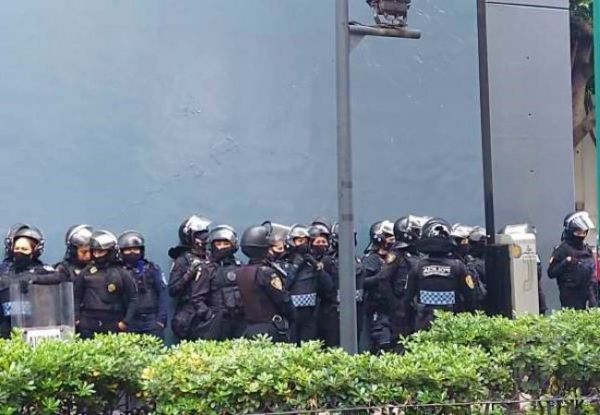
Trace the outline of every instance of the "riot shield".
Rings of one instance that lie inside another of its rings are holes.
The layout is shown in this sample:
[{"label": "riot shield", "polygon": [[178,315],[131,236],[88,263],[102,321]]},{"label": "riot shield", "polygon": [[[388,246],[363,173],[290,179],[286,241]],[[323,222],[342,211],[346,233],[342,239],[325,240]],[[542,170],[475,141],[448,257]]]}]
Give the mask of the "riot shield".
[{"label": "riot shield", "polygon": [[10,284],[10,303],[7,311],[10,312],[12,328],[22,328],[27,342],[34,345],[44,339],[62,339],[72,336],[74,332],[74,309],[73,286],[71,282],[65,282],[55,285],[44,285],[30,284],[27,290],[22,290],[18,283]]}]

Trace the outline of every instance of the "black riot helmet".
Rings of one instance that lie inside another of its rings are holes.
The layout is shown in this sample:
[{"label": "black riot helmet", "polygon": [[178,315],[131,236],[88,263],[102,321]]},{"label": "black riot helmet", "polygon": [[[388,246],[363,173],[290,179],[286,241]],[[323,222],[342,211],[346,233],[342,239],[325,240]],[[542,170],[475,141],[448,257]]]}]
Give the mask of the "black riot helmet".
[{"label": "black riot helmet", "polygon": [[208,237],[208,242],[211,246],[213,242],[221,240],[230,242],[235,249],[238,250],[238,240],[237,235],[234,228],[228,225],[220,225],[210,230]]},{"label": "black riot helmet", "polygon": [[210,228],[211,221],[208,218],[195,215],[193,215],[188,218],[180,225],[178,234],[179,236],[180,244],[185,247],[192,248],[194,244],[194,239],[207,239]]},{"label": "black riot helmet", "polygon": [[287,239],[291,229],[291,227],[269,221],[262,222],[262,226],[265,226],[269,231],[270,238],[269,239],[272,246],[280,242],[284,242],[285,243]]},{"label": "black riot helmet", "polygon": [[307,227],[303,225],[298,224],[294,224],[291,228],[288,235],[288,239],[303,238],[310,238],[310,235]]},{"label": "black riot helmet", "polygon": [[5,259],[9,260],[12,259],[13,254],[12,249],[14,241],[14,236],[16,232],[20,229],[24,227],[29,227],[29,225],[22,223],[16,223],[11,226],[7,232],[5,238],[4,242],[5,252]]},{"label": "black riot helmet", "polygon": [[474,229],[474,228],[475,227],[458,223],[457,223],[452,226],[451,231],[451,235],[455,240],[458,243],[463,240],[468,240],[470,235]]},{"label": "black riot helmet", "polygon": [[422,232],[424,225],[430,220],[434,218],[430,216],[415,216],[415,220],[416,222],[419,235],[419,238],[421,238]]},{"label": "black riot helmet", "polygon": [[579,211],[568,214],[564,219],[563,224],[564,230],[566,235],[571,235],[577,232],[582,232],[586,233],[590,230],[595,228],[594,224],[590,217],[589,213],[585,211]]},{"label": "black riot helmet", "polygon": [[86,247],[90,246],[91,237],[93,233],[93,228],[89,225],[81,224],[72,226],[68,229],[65,235],[65,240],[66,250],[65,259],[70,260],[76,258],[77,254],[77,249],[82,247]]},{"label": "black riot helmet", "polygon": [[[338,249],[339,243],[339,237],[340,227],[339,222],[335,222],[332,227],[331,235],[330,240],[332,250],[336,251]],[[355,229],[354,234],[354,242],[355,248],[358,244],[358,242],[357,233]]]},{"label": "black riot helmet", "polygon": [[143,252],[145,248],[145,240],[142,234],[134,230],[129,230],[122,233],[118,238],[117,243],[120,250],[131,248],[139,248]]},{"label": "black riot helmet", "polygon": [[480,244],[485,245],[487,241],[487,236],[486,229],[480,226],[475,226],[472,230],[469,235],[469,241],[471,245]]},{"label": "black riot helmet", "polygon": [[252,260],[260,260],[266,258],[269,249],[271,245],[271,235],[269,227],[264,225],[255,225],[257,226],[252,226],[245,230],[241,238],[241,248],[243,253]]},{"label": "black riot helmet", "polygon": [[449,239],[451,235],[452,229],[451,225],[443,219],[439,218],[432,218],[425,223],[422,230],[422,235],[421,235],[423,239],[434,238],[445,239]]},{"label": "black riot helmet", "polygon": [[105,230],[98,230],[93,232],[90,242],[90,248],[94,251],[103,250],[107,250],[109,251],[118,249],[118,242],[116,236],[112,232]]},{"label": "black riot helmet", "polygon": [[327,218],[320,216],[316,216],[313,220],[311,224],[311,228],[316,226],[322,229],[326,229],[326,230],[330,235],[332,227],[331,220],[330,222]]},{"label": "black riot helmet", "polygon": [[470,233],[468,238],[469,240],[470,250],[471,254],[477,257],[483,257],[487,243],[487,234],[486,229],[480,226],[475,226]]},{"label": "black riot helmet", "polygon": [[418,250],[426,254],[437,255],[446,255],[455,252],[456,246],[454,240],[451,236],[451,225],[443,219],[439,218],[432,218],[425,223],[422,230],[420,239],[417,243],[416,246]]},{"label": "black riot helmet", "polygon": [[374,223],[370,228],[369,234],[371,243],[377,246],[381,245],[385,242],[387,238],[394,236],[394,225],[391,221],[387,220],[383,220]]},{"label": "black riot helmet", "polygon": [[23,225],[15,231],[12,240],[12,245],[14,248],[14,242],[18,239],[23,237],[31,240],[34,244],[32,255],[33,259],[39,258],[43,254],[45,242],[43,234],[40,229],[34,226],[27,225]]},{"label": "black riot helmet", "polygon": [[[143,236],[140,232],[133,230],[129,230],[124,232],[119,236],[117,242],[121,260],[127,265],[131,267],[136,267],[140,261],[144,260],[145,256],[145,240]],[[135,249],[140,250],[136,253]],[[127,250],[127,252],[123,251]]]},{"label": "black riot helmet", "polygon": [[317,237],[322,236],[328,239],[329,240],[331,236],[331,232],[329,228],[324,225],[320,223],[317,223],[312,225],[308,228],[308,232],[311,239],[315,239]]},{"label": "black riot helmet", "polygon": [[416,216],[412,215],[408,215],[398,219],[394,224],[393,230],[396,241],[396,245],[400,248],[404,248],[413,245],[419,238],[422,225]]}]

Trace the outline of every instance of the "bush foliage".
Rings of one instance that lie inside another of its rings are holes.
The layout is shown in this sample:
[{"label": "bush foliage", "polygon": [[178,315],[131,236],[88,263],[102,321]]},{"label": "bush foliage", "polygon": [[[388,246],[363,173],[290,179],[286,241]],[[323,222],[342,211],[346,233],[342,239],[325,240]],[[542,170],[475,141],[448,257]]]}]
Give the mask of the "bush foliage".
[{"label": "bush foliage", "polygon": [[[0,414],[99,413],[115,406],[125,393],[162,414],[222,414],[309,410],[321,408],[381,407],[409,405],[517,400],[525,394],[537,399],[549,401],[558,397],[578,398],[578,412],[599,413],[598,409],[583,396],[596,396],[600,381],[600,310],[586,312],[564,311],[548,317],[525,316],[512,320],[468,314],[460,315],[440,314],[431,330],[419,333],[405,340],[406,353],[402,356],[391,354],[376,356],[366,354],[351,356],[340,350],[322,350],[319,343],[309,343],[300,347],[272,344],[266,339],[186,343],[167,349],[153,338],[133,335],[107,335],[88,341],[44,342],[33,349],[16,335],[10,340],[0,340]],[[408,408],[405,413],[505,413],[516,406],[478,404],[444,409]],[[531,409],[538,413],[544,409],[543,404]]]}]

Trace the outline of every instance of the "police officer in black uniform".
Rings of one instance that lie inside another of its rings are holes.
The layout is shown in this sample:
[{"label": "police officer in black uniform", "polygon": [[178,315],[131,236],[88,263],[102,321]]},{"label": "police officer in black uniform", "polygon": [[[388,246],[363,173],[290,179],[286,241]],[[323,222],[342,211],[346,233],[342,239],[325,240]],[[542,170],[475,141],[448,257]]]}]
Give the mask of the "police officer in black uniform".
[{"label": "police officer in black uniform", "polygon": [[556,279],[558,284],[562,308],[584,309],[588,306],[597,306],[597,300],[594,292],[595,282],[595,264],[591,249],[584,241],[590,229],[595,227],[588,213],[584,211],[572,213],[566,216],[564,221],[563,242],[553,250],[547,275],[552,279]]},{"label": "police officer in black uniform", "polygon": [[414,329],[414,314],[411,308],[406,306],[406,291],[408,279],[408,275],[413,266],[418,262],[420,255],[416,249],[415,245],[419,238],[420,229],[419,224],[415,216],[411,215],[407,215],[398,219],[394,224],[393,230],[395,242],[390,251],[382,270],[384,281],[389,281],[393,295],[391,299],[392,306],[391,321],[392,342],[397,352],[402,352],[402,348],[401,337],[405,337],[412,333]]},{"label": "police officer in black uniform", "polygon": [[253,337],[257,335],[268,335],[276,342],[289,342],[289,327],[295,317],[295,310],[289,294],[286,290],[282,276],[270,266],[270,262],[267,258],[267,254],[274,241],[272,228],[268,224],[250,227],[243,234],[241,240],[241,246],[243,253],[250,259],[248,264],[236,270],[238,287],[244,308],[245,337]]},{"label": "police officer in black uniform", "polygon": [[433,321],[435,310],[443,310],[455,312],[473,311],[475,306],[475,282],[469,274],[465,265],[454,256],[455,244],[451,237],[451,226],[443,219],[433,218],[423,226],[421,239],[417,244],[419,250],[424,255],[411,270],[408,277],[407,288],[405,297],[406,305],[414,307],[416,313],[415,330],[428,329]]},{"label": "police officer in black uniform", "polygon": [[[319,317],[319,326],[320,336],[326,347],[338,347],[340,344],[340,324],[339,301],[340,300],[339,287],[340,280],[339,273],[339,223],[335,222],[331,229],[331,235],[329,239],[330,247],[327,254],[323,259],[324,269],[332,276],[335,292],[335,308],[332,306],[329,310],[329,315]],[[364,296],[363,275],[359,258],[355,257],[356,265],[355,273],[356,283],[356,295],[355,293],[357,312],[357,334],[359,345],[364,322],[365,311],[364,308]],[[355,247],[357,244],[357,235],[354,231],[354,237]],[[329,301],[332,303],[333,297],[331,296]]]},{"label": "police officer in black uniform", "polygon": [[11,325],[12,305],[10,295],[10,288],[12,284],[18,283],[22,292],[27,293],[29,283],[50,284],[57,284],[61,282],[52,267],[40,261],[40,257],[43,253],[45,242],[42,232],[34,226],[20,224],[13,228],[8,245],[11,250],[9,257],[11,258],[0,274],[0,303],[2,307],[2,319],[0,323],[0,337],[6,338],[10,337]]},{"label": "police officer in black uniform", "polygon": [[74,281],[75,313],[76,327],[82,338],[87,339],[98,333],[123,332],[127,331],[136,313],[137,291],[134,280],[129,273],[118,261],[118,248],[116,236],[109,231],[99,230],[92,234],[90,245],[92,252],[92,262],[86,266],[82,272]]},{"label": "police officer in black uniform", "polygon": [[475,283],[475,300],[477,309],[484,309],[484,304],[487,293],[487,290],[482,279],[481,272],[485,277],[485,260],[475,257],[471,253],[470,237],[476,229],[475,227],[458,223],[452,225],[451,235],[455,243],[455,256],[464,263],[470,275]]},{"label": "police officer in black uniform", "polygon": [[292,342],[299,344],[304,341],[318,340],[317,311],[319,293],[330,292],[334,286],[332,278],[324,269],[323,263],[315,259],[311,253],[310,235],[307,227],[300,225],[293,225],[287,238],[290,254],[288,261],[298,270],[292,275],[288,275],[287,288],[290,293],[293,304],[296,309],[296,317],[291,329]]},{"label": "police officer in black uniform", "polygon": [[394,224],[388,220],[374,222],[370,228],[369,235],[370,239],[369,244],[365,250],[365,255],[361,260],[366,300],[366,308],[370,338],[371,352],[376,353],[388,350],[392,350],[393,346],[391,319],[393,303],[393,293],[390,279],[387,272],[382,272],[384,264],[391,264],[396,258],[390,251],[395,242],[393,230]]},{"label": "police officer in black uniform", "polygon": [[235,255],[238,249],[238,240],[236,232],[230,225],[220,225],[211,230],[208,237],[209,251],[209,271],[202,275],[194,292],[194,298],[197,298],[197,313],[203,318],[206,323],[205,329],[199,332],[199,338],[222,340],[239,338],[244,335],[245,329],[244,307],[238,286],[236,270],[240,267],[240,263],[236,260]]},{"label": "police officer in black uniform", "polygon": [[91,254],[90,243],[93,230],[89,225],[82,224],[70,227],[65,236],[66,251],[63,261],[55,265],[56,271],[67,281],[72,281],[80,275],[82,271],[92,260]]},{"label": "police officer in black uniform", "polygon": [[129,325],[129,331],[133,333],[150,334],[162,339],[167,322],[167,295],[165,278],[159,266],[145,258],[145,240],[142,234],[134,230],[129,230],[121,234],[118,239],[118,244],[120,252],[120,257],[124,265],[136,283],[138,293],[137,297],[136,312]]},{"label": "police officer in black uniform", "polygon": [[286,243],[291,227],[269,221],[265,221],[261,225],[270,229],[270,235],[269,239],[270,245],[267,255],[267,259],[271,267],[272,267],[280,274],[284,281],[284,285],[287,286],[287,280],[293,280],[298,267],[289,261],[290,252]]},{"label": "police officer in black uniform", "polygon": [[170,249],[168,253],[173,260],[168,287],[169,295],[176,299],[176,306],[174,315],[171,322],[172,329],[176,336],[182,339],[195,340],[197,336],[195,325],[198,321],[205,321],[204,316],[197,316],[197,308],[200,304],[193,298],[195,287],[203,273],[208,272],[208,262],[206,246],[211,221],[204,217],[193,215],[180,224],[178,235],[179,239],[179,245]]},{"label": "police officer in black uniform", "polygon": [[7,232],[4,241],[4,245],[5,251],[3,260],[0,263],[0,273],[4,272],[9,268],[12,261],[13,252],[12,247],[15,232],[19,230],[20,228],[30,226],[23,223],[16,223],[11,226]]},{"label": "police officer in black uniform", "polygon": [[318,338],[323,341],[323,344],[328,347],[336,347],[340,344],[338,305],[339,270],[338,263],[331,254],[330,247],[331,231],[325,219],[319,219],[314,221],[309,229],[310,241],[310,253],[315,260],[323,264],[323,270],[330,278],[331,283],[327,286],[321,283],[319,287],[318,298],[319,302],[317,314],[317,322]]}]

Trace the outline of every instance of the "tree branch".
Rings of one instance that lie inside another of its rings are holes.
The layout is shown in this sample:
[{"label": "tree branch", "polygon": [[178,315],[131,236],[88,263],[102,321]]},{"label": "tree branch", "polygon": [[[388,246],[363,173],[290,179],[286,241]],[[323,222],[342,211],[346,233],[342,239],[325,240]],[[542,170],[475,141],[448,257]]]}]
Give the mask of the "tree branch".
[{"label": "tree branch", "polygon": [[573,136],[574,144],[573,142],[574,147],[578,146],[581,141],[589,134],[594,131],[595,125],[595,115],[592,111],[586,115],[583,121],[576,125],[573,131]]}]

